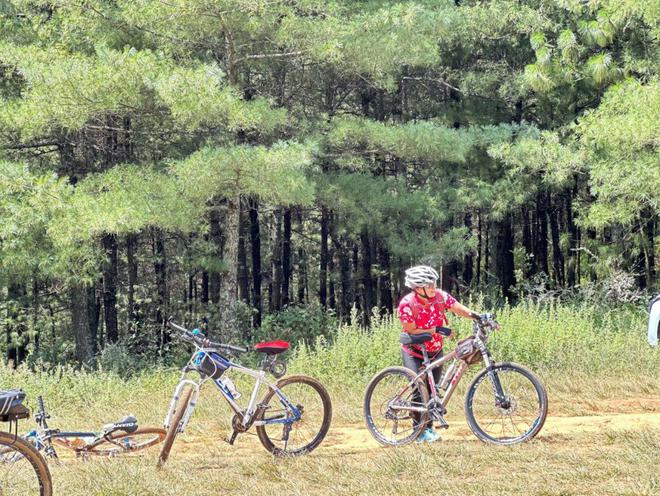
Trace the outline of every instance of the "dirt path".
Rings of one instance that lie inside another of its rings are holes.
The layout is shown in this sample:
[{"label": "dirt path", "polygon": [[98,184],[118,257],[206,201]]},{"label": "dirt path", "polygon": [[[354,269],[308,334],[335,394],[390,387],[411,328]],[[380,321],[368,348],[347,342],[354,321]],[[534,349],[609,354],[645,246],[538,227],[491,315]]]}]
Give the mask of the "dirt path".
[{"label": "dirt path", "polygon": [[[660,429],[660,412],[639,413],[621,413],[585,416],[548,416],[542,431],[536,438],[540,441],[553,442],[554,438],[602,431],[623,430]],[[233,447],[223,443],[214,442],[210,432],[199,429],[192,429],[177,439],[171,456],[195,456],[203,449],[213,448],[222,451],[233,451],[234,456],[263,449],[254,435],[240,435]],[[327,450],[340,451],[345,454],[374,450],[380,447],[363,424],[333,425],[318,451],[319,453]],[[464,419],[458,418],[448,419],[451,428],[440,432],[443,441],[452,442],[479,442],[470,430]],[[227,433],[222,433],[223,440]]]}]

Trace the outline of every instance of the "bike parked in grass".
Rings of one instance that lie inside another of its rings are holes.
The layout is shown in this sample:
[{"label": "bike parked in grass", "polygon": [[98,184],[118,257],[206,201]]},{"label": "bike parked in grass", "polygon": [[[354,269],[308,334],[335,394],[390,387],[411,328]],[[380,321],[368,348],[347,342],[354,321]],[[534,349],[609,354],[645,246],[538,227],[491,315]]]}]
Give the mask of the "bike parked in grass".
[{"label": "bike parked in grass", "polygon": [[[52,496],[52,481],[48,467],[44,459],[37,449],[30,443],[17,435],[18,421],[29,417],[29,411],[23,403],[26,394],[19,390],[0,391],[0,421],[10,423],[10,432],[0,432],[0,496]],[[14,433],[11,433],[11,423],[14,423]]]},{"label": "bike parked in grass", "polygon": [[[233,432],[227,442],[232,445],[239,433],[245,433],[254,425],[261,444],[270,452],[279,456],[297,456],[311,452],[323,441],[329,429],[332,413],[331,400],[324,386],[318,380],[302,375],[285,377],[286,363],[277,359],[277,355],[287,350],[290,344],[283,341],[266,342],[255,345],[254,350],[264,354],[259,370],[250,369],[230,360],[227,356],[248,352],[247,348],[212,341],[203,336],[197,329],[191,331],[177,324],[170,319],[167,324],[177,332],[181,339],[193,344],[196,349],[183,371],[173,396],[164,423],[168,432],[160,454],[159,467],[167,460],[176,436],[184,431],[197,404],[201,387],[209,381],[215,385],[234,413],[232,420]],[[232,384],[221,377],[229,369],[250,376],[256,380],[247,405],[244,409],[236,402],[237,396]],[[263,383],[267,389],[261,401],[257,403],[257,395]],[[265,378],[267,372],[279,380],[273,384]]]},{"label": "bike parked in grass", "polygon": [[98,456],[113,456],[138,451],[154,446],[162,441],[167,433],[164,429],[156,427],[139,427],[137,419],[133,416],[128,416],[115,423],[104,425],[101,432],[81,431],[63,431],[49,427],[48,422],[49,416],[46,411],[43,397],[37,397],[38,409],[34,417],[38,428],[27,433],[24,438],[45,454],[47,458],[57,459],[58,455],[55,446],[66,448],[73,451],[77,457]]},{"label": "bike parked in grass", "polygon": [[[368,429],[378,442],[384,445],[404,445],[416,440],[429,420],[438,423],[440,428],[448,428],[445,418],[446,408],[462,376],[469,367],[483,362],[485,367],[474,379],[468,388],[465,400],[465,411],[469,427],[479,440],[499,445],[511,445],[532,439],[542,428],[547,415],[548,403],[546,390],[538,378],[523,366],[513,363],[495,363],[486,345],[490,333],[500,327],[493,314],[485,314],[473,322],[473,335],[458,342],[454,351],[431,362],[425,348],[421,347],[424,357],[422,370],[417,374],[404,367],[389,367],[376,374],[368,384],[364,399],[364,415]],[[402,333],[400,340],[403,345],[419,345],[432,339],[432,334],[426,333],[413,335]],[[451,363],[439,384],[434,383],[433,370],[447,362]]]}]

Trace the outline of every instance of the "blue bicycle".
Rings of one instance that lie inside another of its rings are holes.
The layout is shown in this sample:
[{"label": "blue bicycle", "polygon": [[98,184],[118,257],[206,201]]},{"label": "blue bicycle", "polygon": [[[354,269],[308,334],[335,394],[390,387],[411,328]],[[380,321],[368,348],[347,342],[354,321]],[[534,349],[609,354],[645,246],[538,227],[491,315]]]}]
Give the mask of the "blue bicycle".
[{"label": "blue bicycle", "polygon": [[[160,455],[158,466],[162,465],[168,458],[176,436],[184,431],[197,404],[200,390],[203,384],[211,380],[234,412],[232,423],[233,432],[228,441],[232,446],[238,434],[247,432],[252,426],[256,427],[257,434],[263,446],[271,453],[278,456],[298,456],[311,452],[324,440],[330,426],[332,411],[331,400],[324,386],[315,379],[301,375],[284,377],[287,365],[276,356],[287,350],[290,344],[282,340],[256,344],[255,351],[264,354],[259,370],[250,369],[231,361],[227,356],[247,352],[247,348],[210,341],[197,330],[190,331],[169,319],[168,326],[176,331],[181,339],[193,344],[196,350],[182,372],[163,425],[167,432]],[[238,396],[232,382],[222,375],[230,368],[254,378],[255,384],[246,407],[242,408],[236,401]],[[261,401],[257,404],[257,394],[263,383],[267,389]],[[278,379],[274,384],[265,379],[268,372]]]}]

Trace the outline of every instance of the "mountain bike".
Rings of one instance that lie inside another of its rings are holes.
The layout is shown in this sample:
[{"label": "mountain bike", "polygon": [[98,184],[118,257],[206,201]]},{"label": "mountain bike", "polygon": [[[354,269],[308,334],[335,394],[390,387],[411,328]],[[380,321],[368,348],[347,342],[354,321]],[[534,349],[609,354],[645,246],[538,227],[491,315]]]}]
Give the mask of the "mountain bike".
[{"label": "mountain bike", "polygon": [[139,427],[137,419],[133,416],[128,416],[114,423],[104,425],[101,432],[79,431],[63,431],[49,427],[48,421],[50,417],[46,411],[43,396],[37,396],[38,410],[34,417],[39,429],[30,431],[23,438],[32,444],[47,457],[53,459],[59,459],[55,446],[63,447],[73,451],[77,457],[100,456],[114,456],[146,449],[159,443],[165,438],[166,432],[163,428],[147,427]]},{"label": "mountain bike", "polygon": [[[30,443],[18,436],[18,420],[28,418],[30,413],[26,406],[22,403],[25,398],[25,393],[19,390],[0,391],[0,421],[10,423],[10,432],[0,432],[0,496],[52,496],[52,481],[48,467],[44,459],[37,449]],[[11,424],[14,424],[14,433],[11,433]]]},{"label": "mountain bike", "polygon": [[[277,456],[298,456],[311,452],[324,440],[331,422],[332,410],[330,397],[324,386],[315,379],[302,375],[284,377],[287,365],[276,356],[287,350],[290,344],[282,340],[256,344],[254,350],[264,354],[259,370],[250,369],[230,360],[228,356],[248,352],[247,348],[212,341],[203,336],[197,329],[191,331],[177,324],[170,319],[167,324],[177,332],[181,339],[194,345],[195,351],[184,368],[172,398],[164,423],[167,433],[160,455],[159,467],[167,460],[176,436],[184,431],[197,404],[201,387],[208,382],[213,382],[233,411],[232,426],[233,431],[227,442],[232,446],[240,433],[246,433],[253,425],[261,443],[268,451]],[[256,380],[247,405],[244,409],[236,402],[237,396],[232,384],[221,376],[229,369],[250,376]],[[267,389],[261,401],[257,404],[257,395],[263,384]],[[274,384],[265,379],[267,371],[278,380]]]},{"label": "mountain bike", "polygon": [[[469,367],[482,363],[486,366],[474,379],[468,388],[464,406],[468,424],[475,436],[482,441],[498,445],[511,445],[530,440],[539,433],[545,422],[548,406],[547,393],[541,381],[529,369],[514,363],[495,363],[486,345],[490,332],[500,328],[493,314],[486,314],[473,322],[473,335],[458,342],[455,350],[440,358],[430,361],[425,347],[421,346],[423,357],[423,366],[418,374],[404,367],[389,367],[376,374],[367,386],[364,401],[364,415],[368,429],[379,443],[385,445],[401,446],[416,440],[429,422],[436,422],[440,428],[447,428],[448,424],[444,418],[447,406],[461,378]],[[428,333],[412,335],[402,332],[400,340],[403,345],[420,345],[432,339],[432,334]],[[439,384],[434,383],[433,370],[451,361]]]}]

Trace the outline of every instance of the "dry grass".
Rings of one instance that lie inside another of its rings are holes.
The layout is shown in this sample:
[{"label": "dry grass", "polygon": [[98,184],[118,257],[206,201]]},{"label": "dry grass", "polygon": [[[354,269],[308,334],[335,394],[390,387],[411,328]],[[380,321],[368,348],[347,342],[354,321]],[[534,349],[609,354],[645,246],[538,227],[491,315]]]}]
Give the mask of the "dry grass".
[{"label": "dry grass", "polygon": [[[170,460],[162,471],[155,469],[157,447],[138,456],[84,461],[65,459],[61,466],[51,467],[57,495],[147,496],[233,494],[269,495],[364,494],[411,496],[425,492],[449,495],[491,495],[511,494],[547,496],[584,495],[660,495],[657,461],[660,451],[660,431],[647,426],[613,427],[558,432],[549,425],[554,417],[636,412],[660,417],[660,387],[654,379],[643,377],[595,380],[584,376],[565,378],[558,374],[543,376],[549,392],[551,418],[539,439],[521,446],[502,448],[482,444],[469,434],[462,413],[462,395],[458,392],[449,417],[451,428],[442,442],[431,446],[411,446],[399,449],[385,449],[365,443],[348,444],[338,442],[339,432],[349,426],[362,434],[366,432],[361,422],[361,392],[331,389],[336,413],[327,442],[309,456],[297,459],[274,459],[249,435],[240,436],[234,448],[221,441],[229,434],[229,411],[210,387],[205,390],[188,430],[175,444]],[[123,388],[115,384],[101,405],[95,402],[86,407],[64,403],[57,397],[53,410],[53,425],[70,428],[97,426],[131,410],[145,423],[159,424],[164,413],[177,376],[169,373],[161,377],[139,380]],[[150,388],[166,384],[170,386],[156,392]]]},{"label": "dry grass", "polygon": [[[365,385],[376,370],[400,362],[397,344],[398,327],[387,320],[368,331],[352,328],[343,329],[332,344],[319,342],[314,349],[303,349],[291,361],[291,372],[307,373],[322,380],[332,395],[334,415],[329,437],[313,454],[299,459],[273,459],[253,436],[241,435],[233,448],[222,441],[229,433],[231,414],[211,385],[206,388],[185,435],[177,440],[165,469],[155,469],[158,447],[133,457],[83,461],[68,458],[52,469],[56,495],[149,496],[229,494],[272,495],[417,495],[421,493],[482,496],[508,494],[538,496],[599,495],[660,495],[660,479],[657,465],[660,454],[660,350],[650,350],[637,330],[642,327],[640,318],[614,315],[603,317],[594,310],[540,309],[522,307],[502,312],[505,329],[492,343],[496,358],[518,361],[531,367],[541,378],[549,394],[549,420],[537,439],[525,445],[503,448],[482,444],[468,432],[463,413],[463,398],[471,377],[465,377],[449,406],[450,431],[443,434],[444,440],[433,445],[388,449],[377,447],[362,424],[362,398]],[[12,372],[0,367],[0,384],[24,387],[32,401],[43,393],[52,415],[51,425],[65,429],[95,429],[128,413],[136,414],[142,425],[161,425],[179,373],[175,370],[155,369],[126,378],[110,373],[78,373],[66,368],[46,373]],[[235,380],[246,400],[250,387],[247,382]],[[32,428],[29,420],[21,428]]]}]

